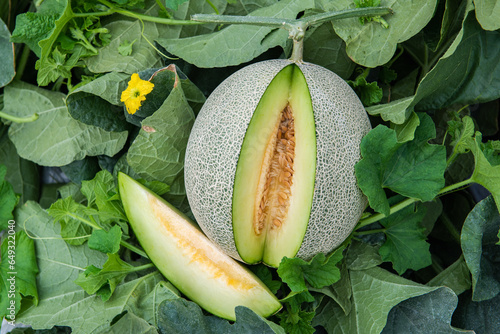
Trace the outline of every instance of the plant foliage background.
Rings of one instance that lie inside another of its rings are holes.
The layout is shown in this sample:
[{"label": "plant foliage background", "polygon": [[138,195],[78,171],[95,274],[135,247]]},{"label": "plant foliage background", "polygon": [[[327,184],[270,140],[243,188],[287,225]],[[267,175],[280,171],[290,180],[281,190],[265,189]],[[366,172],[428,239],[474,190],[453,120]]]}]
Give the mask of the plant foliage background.
[{"label": "plant foliage background", "polygon": [[[500,0],[281,0],[156,0],[57,0],[29,1],[0,1],[0,215],[0,229],[7,230],[10,218],[16,220],[16,321],[33,327],[12,329],[12,333],[283,333],[496,333],[500,327],[500,250],[499,246],[500,170],[499,112],[500,82]],[[186,142],[196,114],[211,91],[230,74],[252,61],[289,57],[292,45],[285,30],[260,26],[197,24],[187,22],[192,14],[254,15],[294,19],[328,11],[378,5],[390,7],[394,13],[380,18],[345,19],[310,27],[304,36],[304,60],[326,67],[347,80],[362,100],[371,118],[373,129],[362,141],[362,159],[355,167],[359,185],[369,200],[369,207],[350,239],[332,254],[320,254],[310,261],[284,259],[277,271],[260,265],[250,267],[283,301],[284,309],[267,320],[240,306],[234,324],[206,313],[194,303],[183,298],[142,255],[124,214],[114,180],[120,170],[141,181],[189,215],[190,211],[183,185],[183,161]],[[119,98],[133,72],[156,86],[136,114],[128,114]],[[1,248],[0,277],[0,315],[9,321],[8,304],[9,253],[5,231]]]}]

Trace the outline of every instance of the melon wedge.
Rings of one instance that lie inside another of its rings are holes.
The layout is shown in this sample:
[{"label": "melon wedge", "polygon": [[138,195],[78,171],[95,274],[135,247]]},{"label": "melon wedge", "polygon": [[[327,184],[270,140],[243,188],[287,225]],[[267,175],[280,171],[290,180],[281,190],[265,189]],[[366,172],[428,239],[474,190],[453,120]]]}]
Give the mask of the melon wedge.
[{"label": "melon wedge", "polygon": [[266,286],[250,271],[225,254],[202,233],[189,219],[164,200],[124,173],[119,173],[118,177],[119,189],[122,202],[131,226],[139,242],[151,260],[162,274],[185,295],[211,313],[226,319],[235,320],[235,307],[240,305],[250,308],[256,313],[264,317],[268,317],[281,309],[281,304]]},{"label": "melon wedge", "polygon": [[260,100],[251,119],[244,138],[235,174],[232,207],[232,222],[236,247],[242,260],[251,264],[262,262],[273,267],[278,267],[283,257],[294,257],[301,246],[308,224],[314,193],[316,162],[316,139],[313,107],[306,79],[298,66],[293,63],[282,69],[270,83]]}]

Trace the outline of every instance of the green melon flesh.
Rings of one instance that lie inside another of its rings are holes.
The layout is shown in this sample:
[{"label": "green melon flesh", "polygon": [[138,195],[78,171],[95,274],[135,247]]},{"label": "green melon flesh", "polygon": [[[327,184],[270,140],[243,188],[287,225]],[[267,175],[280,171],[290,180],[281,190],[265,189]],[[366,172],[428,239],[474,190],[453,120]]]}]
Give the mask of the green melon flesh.
[{"label": "green melon flesh", "polygon": [[292,64],[283,68],[274,78],[266,89],[256,108],[245,134],[235,174],[232,207],[232,223],[236,248],[242,260],[248,263],[262,262],[276,268],[284,256],[293,257],[297,254],[306,231],[313,199],[316,163],[316,140],[314,116],[310,94],[305,78],[298,66]]},{"label": "green melon flesh", "polygon": [[125,174],[120,173],[118,177],[120,194],[126,214],[134,232],[148,256],[162,274],[184,294],[206,310],[218,316],[231,320],[235,320],[235,307],[241,305],[249,308],[263,317],[269,316],[281,309],[281,304],[269,290],[255,275],[225,254],[216,246],[181,213],[168,203]]}]

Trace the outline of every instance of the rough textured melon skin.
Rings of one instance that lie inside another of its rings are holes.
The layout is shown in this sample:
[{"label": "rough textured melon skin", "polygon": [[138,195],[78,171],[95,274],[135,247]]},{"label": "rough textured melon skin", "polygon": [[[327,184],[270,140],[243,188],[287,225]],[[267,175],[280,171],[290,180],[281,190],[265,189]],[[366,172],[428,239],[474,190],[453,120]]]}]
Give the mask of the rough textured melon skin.
[{"label": "rough textured melon skin", "polygon": [[[234,176],[243,139],[254,110],[269,83],[283,67],[290,64],[290,60],[270,60],[247,66],[233,74],[217,87],[206,101],[195,122],[188,143],[185,162],[185,182],[189,204],[198,223],[207,236],[232,257],[241,260],[235,247],[232,228],[231,215]],[[312,100],[316,125],[317,151],[317,163],[314,195],[309,223],[303,242],[296,256],[309,259],[319,252],[328,253],[341,244],[351,232],[358,221],[367,203],[365,198],[356,183],[354,166],[360,158],[360,144],[362,137],[372,128],[362,103],[345,81],[332,72],[322,67],[308,63],[297,64],[307,80]]]}]

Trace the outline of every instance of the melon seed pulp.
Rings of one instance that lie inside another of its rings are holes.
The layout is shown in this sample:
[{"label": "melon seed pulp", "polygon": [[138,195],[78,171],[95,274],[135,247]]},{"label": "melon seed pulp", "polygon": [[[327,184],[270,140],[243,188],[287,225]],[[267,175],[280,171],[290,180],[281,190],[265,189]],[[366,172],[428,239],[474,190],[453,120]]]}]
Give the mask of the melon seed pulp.
[{"label": "melon seed pulp", "polygon": [[314,117],[310,94],[305,78],[298,66],[292,64],[283,68],[270,83],[255,110],[245,135],[235,174],[232,208],[232,222],[236,247],[242,260],[248,263],[263,262],[276,268],[284,256],[291,257],[295,256],[301,245],[308,223],[313,197],[316,162],[316,142]]}]

